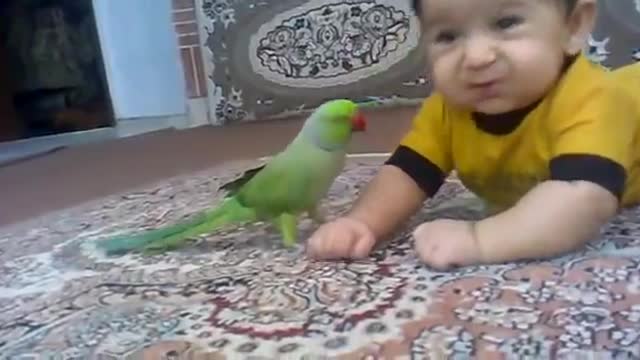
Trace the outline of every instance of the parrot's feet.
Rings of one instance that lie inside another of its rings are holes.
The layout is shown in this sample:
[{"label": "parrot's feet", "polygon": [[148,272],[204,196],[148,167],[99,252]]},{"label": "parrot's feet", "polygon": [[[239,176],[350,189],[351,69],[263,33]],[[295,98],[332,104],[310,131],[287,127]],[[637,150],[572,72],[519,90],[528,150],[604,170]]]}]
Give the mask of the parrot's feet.
[{"label": "parrot's feet", "polygon": [[284,247],[291,247],[295,245],[297,238],[297,216],[285,213],[279,216],[278,219],[277,224],[282,236]]}]

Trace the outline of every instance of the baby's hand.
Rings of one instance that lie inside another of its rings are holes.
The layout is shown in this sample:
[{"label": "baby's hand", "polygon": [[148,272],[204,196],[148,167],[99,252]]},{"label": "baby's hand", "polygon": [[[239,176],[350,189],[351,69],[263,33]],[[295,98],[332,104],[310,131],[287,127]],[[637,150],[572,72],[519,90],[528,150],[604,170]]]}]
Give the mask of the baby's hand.
[{"label": "baby's hand", "polygon": [[359,258],[364,258],[368,256],[376,242],[374,235],[367,225],[357,220],[346,217],[342,217],[334,221],[321,225],[315,232],[307,242],[307,252],[309,256],[318,259]]},{"label": "baby's hand", "polygon": [[420,225],[414,230],[413,235],[415,239],[415,248],[421,260],[429,266],[439,270],[447,270],[453,267],[458,267],[478,264],[482,258],[481,250],[473,231],[473,226],[471,222],[445,219],[426,222]]}]

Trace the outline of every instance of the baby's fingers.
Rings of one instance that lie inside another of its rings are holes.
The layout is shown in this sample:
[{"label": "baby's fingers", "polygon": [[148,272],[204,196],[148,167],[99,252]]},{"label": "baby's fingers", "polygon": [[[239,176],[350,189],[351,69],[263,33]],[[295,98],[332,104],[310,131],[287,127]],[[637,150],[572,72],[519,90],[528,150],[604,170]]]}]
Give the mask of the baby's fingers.
[{"label": "baby's fingers", "polygon": [[306,246],[306,251],[308,256],[312,258],[319,258],[322,252],[323,244],[322,237],[323,239],[322,229],[318,229],[308,240]]},{"label": "baby's fingers", "polygon": [[362,259],[368,257],[372,249],[375,244],[375,240],[372,233],[369,231],[362,231],[354,241],[350,250],[350,257],[354,259]]},{"label": "baby's fingers", "polygon": [[329,226],[328,227],[320,229],[309,239],[307,247],[307,254],[311,257],[317,259],[330,259],[347,257],[354,241],[353,233],[340,231],[343,227]]},{"label": "baby's fingers", "polygon": [[373,242],[371,241],[358,241],[356,243],[351,251],[350,257],[354,259],[363,259],[368,257],[372,249],[372,246]]}]

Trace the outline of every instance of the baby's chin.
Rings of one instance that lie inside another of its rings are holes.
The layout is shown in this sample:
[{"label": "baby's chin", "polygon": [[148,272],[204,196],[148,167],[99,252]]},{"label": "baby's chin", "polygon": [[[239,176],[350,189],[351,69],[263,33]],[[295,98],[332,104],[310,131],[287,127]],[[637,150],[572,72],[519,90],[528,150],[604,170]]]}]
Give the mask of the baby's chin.
[{"label": "baby's chin", "polygon": [[511,103],[507,101],[503,101],[499,99],[495,100],[491,100],[482,102],[483,103],[477,103],[472,105],[473,111],[489,115],[495,115],[509,112],[517,109],[518,107]]},{"label": "baby's chin", "polygon": [[527,102],[517,101],[513,99],[497,97],[495,98],[487,99],[467,104],[466,107],[472,109],[472,111],[489,115],[495,115],[502,114],[517,110],[522,109],[528,106],[534,102]]},{"label": "baby's chin", "polygon": [[532,95],[534,94],[499,94],[493,97],[481,98],[476,97],[463,91],[455,91],[452,89],[441,89],[440,91],[450,104],[457,108],[489,115],[497,115],[525,108],[535,102],[540,98]]}]

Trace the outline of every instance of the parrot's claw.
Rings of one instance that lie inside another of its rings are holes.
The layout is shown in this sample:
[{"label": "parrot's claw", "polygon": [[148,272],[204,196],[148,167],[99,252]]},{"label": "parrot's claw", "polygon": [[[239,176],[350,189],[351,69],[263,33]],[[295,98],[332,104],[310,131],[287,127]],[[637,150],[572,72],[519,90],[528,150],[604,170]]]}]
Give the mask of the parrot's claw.
[{"label": "parrot's claw", "polygon": [[278,226],[282,236],[284,246],[289,248],[295,245],[297,238],[297,220],[296,216],[290,214],[284,213],[278,219]]}]

